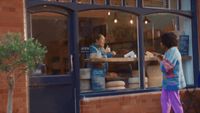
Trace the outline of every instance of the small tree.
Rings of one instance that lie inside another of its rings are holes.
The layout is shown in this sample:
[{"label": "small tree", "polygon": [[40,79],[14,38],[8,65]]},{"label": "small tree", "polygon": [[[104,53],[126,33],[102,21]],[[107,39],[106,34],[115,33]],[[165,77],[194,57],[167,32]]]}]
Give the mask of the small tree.
[{"label": "small tree", "polygon": [[7,33],[6,35],[0,38],[0,71],[1,75],[5,75],[7,79],[8,89],[8,96],[7,109],[7,113],[12,113],[13,111],[13,95],[15,83],[16,80],[20,78],[20,76],[26,75],[30,75],[25,72],[30,72],[34,70],[36,67],[36,65],[42,62],[46,52],[46,48],[41,45],[38,41],[33,39],[34,38],[29,38],[26,40],[22,40],[22,39],[19,33]]}]

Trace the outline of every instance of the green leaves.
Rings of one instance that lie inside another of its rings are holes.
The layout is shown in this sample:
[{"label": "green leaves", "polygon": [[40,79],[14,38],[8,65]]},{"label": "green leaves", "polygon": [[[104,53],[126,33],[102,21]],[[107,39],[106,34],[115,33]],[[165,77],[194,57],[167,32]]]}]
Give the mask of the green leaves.
[{"label": "green leaves", "polygon": [[26,41],[21,38],[20,34],[16,33],[9,33],[0,39],[0,71],[8,72],[12,70],[13,70],[19,66],[26,65],[26,68],[29,70],[33,70],[36,66],[37,64],[42,62],[45,56],[46,51],[47,53],[46,47],[43,47],[38,41],[33,39],[34,38],[28,38]]}]

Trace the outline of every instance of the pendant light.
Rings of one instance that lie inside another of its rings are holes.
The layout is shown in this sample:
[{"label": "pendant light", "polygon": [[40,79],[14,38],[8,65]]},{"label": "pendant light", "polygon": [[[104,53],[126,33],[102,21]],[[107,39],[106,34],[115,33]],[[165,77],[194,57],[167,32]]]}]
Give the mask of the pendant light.
[{"label": "pendant light", "polygon": [[118,23],[118,19],[116,11],[114,14],[114,23]]},{"label": "pendant light", "polygon": [[132,14],[130,17],[130,19],[129,23],[132,25],[134,23]]},{"label": "pendant light", "polygon": [[146,24],[150,23],[150,21],[145,15],[143,22]]}]

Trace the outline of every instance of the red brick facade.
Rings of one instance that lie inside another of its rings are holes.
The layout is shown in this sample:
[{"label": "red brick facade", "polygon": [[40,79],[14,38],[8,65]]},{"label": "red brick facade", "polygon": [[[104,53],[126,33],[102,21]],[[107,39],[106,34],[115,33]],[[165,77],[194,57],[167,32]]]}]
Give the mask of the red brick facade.
[{"label": "red brick facade", "polygon": [[[160,98],[160,92],[155,92],[151,93],[145,93],[131,94],[116,96],[98,97],[92,98],[88,98],[81,100],[81,113],[161,113]],[[0,0],[0,35],[1,37],[4,33],[11,32],[19,32],[23,34],[24,34],[24,16],[23,14],[24,0]],[[12,113],[28,113],[28,90],[27,79],[24,75],[24,77],[17,81],[15,89],[14,98],[14,112]],[[5,80],[1,72],[0,75],[0,113],[6,113],[7,93],[7,86]],[[199,102],[200,95],[200,91],[199,89],[196,93],[189,98],[186,95],[185,91],[182,91],[181,95],[183,100],[185,99],[188,100],[184,106],[184,108],[191,105],[196,105],[198,109],[199,107],[200,109]],[[198,20],[200,23],[200,8],[198,7],[197,7],[198,16]],[[187,113],[195,113],[194,109],[191,108]],[[200,6],[200,1],[198,0],[197,1],[197,6],[198,6]],[[191,101],[193,103],[190,103],[190,102],[192,96],[194,101]],[[198,29],[199,34],[200,33],[200,29]],[[197,112],[200,113],[200,111]],[[200,34],[199,37],[200,39]]]},{"label": "red brick facade", "polygon": [[[145,93],[131,94],[116,96],[98,97],[90,98],[86,98],[81,100],[81,113],[161,113],[160,96],[160,92],[154,92],[150,93]],[[184,105],[185,113],[200,113],[200,89],[196,90],[195,91],[195,92],[190,91],[190,93],[185,92],[185,90],[184,89],[181,93],[181,98]]]},{"label": "red brick facade", "polygon": [[[24,13],[23,15],[24,9],[24,0],[0,0],[0,36],[1,36],[8,32],[20,32],[22,35],[23,37],[24,31]],[[27,78],[24,76],[22,76],[17,82],[15,88],[14,96],[14,100],[13,107],[14,105],[13,112],[14,113],[28,113],[28,101]],[[6,80],[2,73],[0,73],[0,113],[6,113],[7,95],[7,85],[5,81]]]}]

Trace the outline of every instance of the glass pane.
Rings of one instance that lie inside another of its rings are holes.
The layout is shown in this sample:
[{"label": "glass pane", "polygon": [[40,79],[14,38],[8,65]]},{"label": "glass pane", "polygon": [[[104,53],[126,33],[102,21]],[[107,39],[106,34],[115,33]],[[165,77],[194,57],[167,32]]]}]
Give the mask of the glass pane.
[{"label": "glass pane", "polygon": [[170,0],[170,9],[178,10],[179,4],[179,0]]},{"label": "glass pane", "polygon": [[[79,31],[80,35],[79,39],[80,55],[80,75],[81,91],[98,91],[111,90],[126,89],[131,88],[136,89],[140,87],[139,81],[140,81],[138,64],[137,59],[137,49],[138,51],[137,44],[137,16],[131,14],[118,11],[106,10],[90,10],[92,11],[87,11],[79,13]],[[114,53],[115,50],[116,56]]]},{"label": "glass pane", "polygon": [[143,0],[143,6],[146,7],[152,7],[163,8],[167,8],[167,2],[166,1],[168,0]]},{"label": "glass pane", "polygon": [[81,4],[90,4],[91,2],[91,0],[78,0],[78,3]]},{"label": "glass pane", "polygon": [[[162,47],[160,44],[161,41],[160,36],[164,33],[169,32],[173,32],[177,35],[178,39],[178,46],[177,46],[182,56],[182,61],[184,76],[187,84],[190,85],[194,84],[193,66],[192,55],[192,34],[191,19],[182,16],[169,14],[163,14],[159,13],[161,14],[154,14],[146,16],[145,19],[149,19],[149,23],[144,24],[144,37],[145,57],[146,61],[145,62],[146,71],[146,75],[148,78],[149,82],[148,86],[151,87],[160,87],[162,82],[162,74],[160,70],[159,62],[158,62],[153,54],[155,52],[160,54],[164,54],[166,51]],[[162,22],[158,21],[162,19]]]},{"label": "glass pane", "polygon": [[95,0],[95,4],[99,4],[104,5],[105,4],[105,0]]},{"label": "glass pane", "polygon": [[143,0],[143,5],[144,7],[159,8],[167,8],[175,10],[191,11],[191,0]]},{"label": "glass pane", "polygon": [[69,53],[69,47],[68,32],[67,23],[68,25],[68,20],[67,16],[62,15],[53,13],[35,13],[37,14],[32,14],[32,36],[40,42],[41,44],[46,46],[48,51],[45,57],[45,63],[38,67],[38,72],[40,73],[35,72],[34,75],[42,74],[43,75],[59,75],[68,73],[70,71],[70,67],[69,62],[70,62]]},{"label": "glass pane", "polygon": [[121,0],[110,0],[112,6],[113,5],[119,5],[117,6],[121,5]]},{"label": "glass pane", "polygon": [[44,0],[44,1],[57,2],[72,2],[72,0]]},{"label": "glass pane", "polygon": [[191,0],[180,0],[180,6],[181,8],[179,9],[186,11],[191,11]]},{"label": "glass pane", "polygon": [[136,0],[125,0],[126,4],[126,6],[135,7],[136,7]]}]

